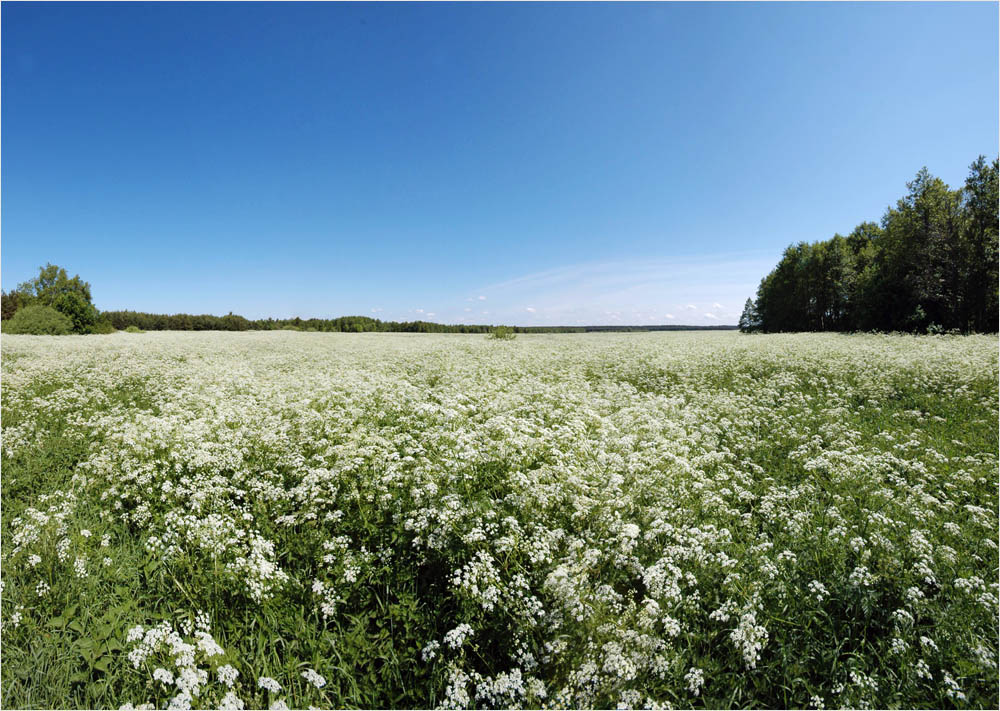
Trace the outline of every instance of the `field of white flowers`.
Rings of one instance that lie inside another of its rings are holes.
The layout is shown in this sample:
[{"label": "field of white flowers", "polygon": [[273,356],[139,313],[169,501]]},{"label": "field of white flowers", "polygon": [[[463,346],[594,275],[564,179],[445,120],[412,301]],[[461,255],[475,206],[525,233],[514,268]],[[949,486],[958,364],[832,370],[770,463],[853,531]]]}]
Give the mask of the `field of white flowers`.
[{"label": "field of white flowers", "polygon": [[533,335],[503,343],[480,336],[269,332],[42,337],[4,335],[2,348],[2,707],[268,708],[343,707],[998,707],[998,347],[996,338],[688,333]]}]

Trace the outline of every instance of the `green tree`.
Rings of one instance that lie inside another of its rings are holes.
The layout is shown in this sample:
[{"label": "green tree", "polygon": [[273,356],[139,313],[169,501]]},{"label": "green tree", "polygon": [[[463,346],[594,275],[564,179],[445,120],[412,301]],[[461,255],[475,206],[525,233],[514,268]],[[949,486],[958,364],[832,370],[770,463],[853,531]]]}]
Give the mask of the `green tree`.
[{"label": "green tree", "polygon": [[50,263],[40,269],[38,277],[18,286],[17,290],[22,300],[28,303],[52,307],[69,318],[75,333],[92,333],[99,319],[99,313],[92,303],[90,285],[77,275],[70,279],[64,269]]},{"label": "green tree", "polygon": [[73,331],[77,333],[93,333],[99,317],[98,311],[92,304],[85,300],[79,291],[64,291],[56,296],[51,305],[57,310],[71,319],[73,326]]},{"label": "green tree", "polygon": [[884,216],[886,277],[894,293],[889,302],[891,323],[921,332],[932,325],[951,328],[959,326],[963,297],[961,283],[962,245],[960,239],[960,193],[950,190],[946,184],[923,168],[907,186],[910,192]]},{"label": "green tree", "polygon": [[5,291],[0,292],[0,318],[5,321],[13,317],[16,312],[27,300],[22,292],[15,290]]},{"label": "green tree", "polygon": [[748,298],[745,303],[744,309],[739,321],[739,328],[742,333],[752,333],[760,330],[760,321],[755,301],[751,298]]},{"label": "green tree", "polygon": [[981,156],[972,166],[963,190],[953,190],[923,168],[907,186],[908,194],[885,212],[880,225],[864,221],[846,237],[835,235],[829,240],[788,246],[775,268],[762,280],[754,302],[760,329],[767,332],[806,330],[930,330],[997,331],[998,321],[998,176],[1000,161],[989,163]]},{"label": "green tree", "polygon": [[962,239],[968,267],[965,276],[964,301],[966,306],[964,327],[977,331],[996,331],[998,324],[998,233],[1000,194],[998,194],[998,175],[1000,168],[998,160],[988,163],[984,156],[980,156],[971,166],[962,197],[962,206],[964,217]]}]

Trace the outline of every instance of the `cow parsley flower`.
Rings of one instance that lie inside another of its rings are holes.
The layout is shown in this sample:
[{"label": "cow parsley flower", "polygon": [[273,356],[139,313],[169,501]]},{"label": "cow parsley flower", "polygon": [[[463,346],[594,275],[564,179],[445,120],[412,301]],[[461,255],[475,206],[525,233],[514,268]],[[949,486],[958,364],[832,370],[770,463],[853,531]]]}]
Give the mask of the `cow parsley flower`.
[{"label": "cow parsley flower", "polygon": [[231,665],[227,664],[219,667],[216,671],[219,681],[227,687],[231,689],[239,675],[239,671]]},{"label": "cow parsley flower", "polygon": [[474,630],[470,625],[463,623],[448,632],[444,635],[444,642],[453,649],[457,649],[461,647],[466,639],[474,634]]},{"label": "cow parsley flower", "polygon": [[687,673],[684,678],[689,692],[695,696],[699,696],[701,690],[704,685],[704,674],[702,670],[693,666]]},{"label": "cow parsley flower", "polygon": [[272,693],[278,693],[282,688],[280,684],[273,678],[261,676],[258,680],[258,687],[266,690]]},{"label": "cow parsley flower", "polygon": [[300,674],[306,681],[314,685],[318,689],[319,689],[326,685],[326,679],[322,676],[312,669],[308,669]]}]

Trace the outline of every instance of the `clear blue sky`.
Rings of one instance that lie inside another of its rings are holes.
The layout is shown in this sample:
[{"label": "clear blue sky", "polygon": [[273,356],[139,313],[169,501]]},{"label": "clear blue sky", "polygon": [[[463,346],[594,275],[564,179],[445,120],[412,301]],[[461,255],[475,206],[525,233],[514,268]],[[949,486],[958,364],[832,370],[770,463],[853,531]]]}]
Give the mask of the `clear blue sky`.
[{"label": "clear blue sky", "polygon": [[824,239],[881,215],[922,165],[956,188],[977,155],[998,153],[998,4],[835,4],[165,4],[3,3],[2,15],[2,283],[8,290],[51,261],[90,281],[98,308],[286,317],[366,314],[388,319],[519,323],[735,323],[744,302],[790,242]]}]

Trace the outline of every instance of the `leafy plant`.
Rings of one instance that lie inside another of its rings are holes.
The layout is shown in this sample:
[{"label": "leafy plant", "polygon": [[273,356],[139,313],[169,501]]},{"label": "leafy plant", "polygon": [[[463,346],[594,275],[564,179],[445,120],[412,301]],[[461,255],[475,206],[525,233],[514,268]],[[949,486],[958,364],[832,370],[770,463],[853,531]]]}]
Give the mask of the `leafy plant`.
[{"label": "leafy plant", "polygon": [[73,332],[73,323],[70,318],[51,307],[37,304],[20,308],[11,319],[4,323],[4,332],[12,334],[55,335],[64,335]]},{"label": "leafy plant", "polygon": [[516,338],[516,334],[513,328],[505,326],[497,326],[488,334],[487,338],[491,340],[512,340]]}]

